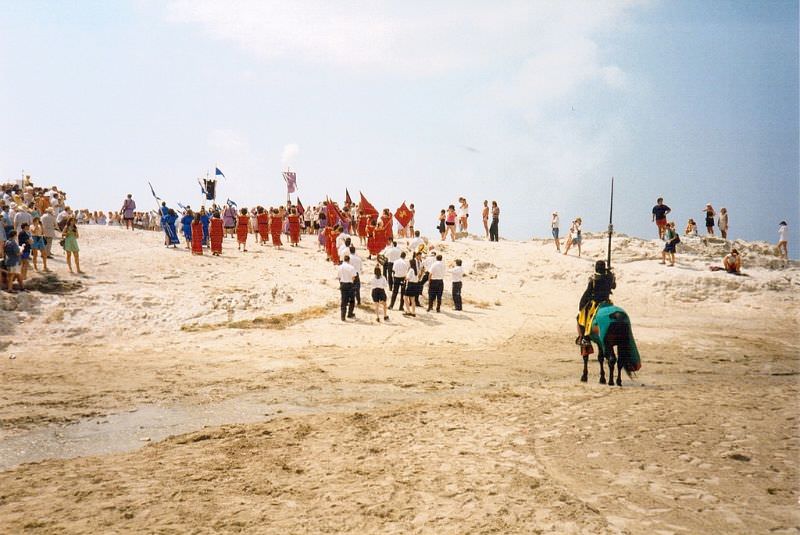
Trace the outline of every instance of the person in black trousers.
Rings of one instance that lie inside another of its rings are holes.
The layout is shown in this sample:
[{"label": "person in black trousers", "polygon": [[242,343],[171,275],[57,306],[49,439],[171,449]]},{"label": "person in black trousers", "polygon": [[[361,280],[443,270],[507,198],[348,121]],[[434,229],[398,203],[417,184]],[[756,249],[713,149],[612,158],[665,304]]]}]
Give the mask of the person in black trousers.
[{"label": "person in black trousers", "polygon": [[489,231],[490,237],[490,241],[499,241],[499,230],[498,232],[499,218],[500,210],[498,206],[496,201],[492,201],[492,220],[491,225]]}]

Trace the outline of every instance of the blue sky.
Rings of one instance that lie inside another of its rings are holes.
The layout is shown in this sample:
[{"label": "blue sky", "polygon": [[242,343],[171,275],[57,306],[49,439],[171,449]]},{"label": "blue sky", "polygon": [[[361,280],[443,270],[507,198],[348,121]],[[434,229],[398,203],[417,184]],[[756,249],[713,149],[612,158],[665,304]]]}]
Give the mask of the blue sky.
[{"label": "blue sky", "polygon": [[792,257],[798,257],[798,7],[796,2],[393,2],[145,1],[127,2],[5,2],[0,5],[0,105],[0,178],[18,178],[23,167],[42,183],[59,183],[70,193],[72,206],[115,209],[128,191],[144,206],[151,205],[147,180],[170,202],[199,203],[196,179],[218,163],[228,177],[220,191],[242,204],[279,204],[286,196],[280,172],[287,164],[296,170],[303,202],[362,190],[376,205],[395,208],[404,200],[418,205],[418,227],[432,234],[437,210],[466,195],[478,223],[481,200],[497,200],[502,209],[501,234],[515,239],[547,235],[550,211],[559,210],[563,223],[582,215],[586,230],[604,230],[607,220],[609,177],[616,176],[616,228],[625,233],[653,237],[650,210],[657,196],[664,196],[680,227],[709,201],[730,211],[732,237],[775,241],[778,221],[790,222]]}]

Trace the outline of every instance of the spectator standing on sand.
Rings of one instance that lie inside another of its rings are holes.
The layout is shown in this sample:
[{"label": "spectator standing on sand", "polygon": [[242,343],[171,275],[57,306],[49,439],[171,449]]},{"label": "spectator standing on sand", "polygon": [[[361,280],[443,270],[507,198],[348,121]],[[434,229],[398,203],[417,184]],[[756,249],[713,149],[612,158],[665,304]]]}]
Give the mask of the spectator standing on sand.
[{"label": "spectator standing on sand", "polygon": [[76,221],[74,217],[70,217],[66,225],[62,235],[64,239],[64,249],[66,252],[68,268],[72,274],[73,270],[71,260],[74,256],[76,269],[78,274],[82,274],[79,261],[79,248],[77,240],[79,235]]},{"label": "spectator standing on sand", "polygon": [[459,208],[458,212],[459,224],[459,232],[467,232],[468,228],[469,206],[466,199],[463,197],[459,197]]},{"label": "spectator standing on sand", "polygon": [[708,236],[714,236],[714,218],[716,213],[711,204],[712,203],[707,203],[706,206],[702,212],[705,213],[705,223],[707,230]]},{"label": "spectator standing on sand", "polygon": [[670,259],[669,266],[674,266],[675,260],[676,245],[680,242],[680,237],[676,231],[674,222],[669,222],[666,227],[665,234],[665,245],[662,254],[662,259],[661,264],[666,264],[666,259],[668,255]]},{"label": "spectator standing on sand", "polygon": [[442,242],[445,240],[446,232],[446,220],[447,216],[446,214],[446,210],[442,209],[438,217],[437,229],[440,234]]},{"label": "spectator standing on sand", "polygon": [[436,304],[436,312],[439,313],[441,308],[441,304],[444,286],[444,276],[446,272],[446,268],[442,260],[442,255],[437,255],[429,270],[430,274],[428,292],[428,302],[427,311],[430,312],[432,310],[435,300]]},{"label": "spectator standing on sand", "polygon": [[380,323],[381,316],[380,311],[382,306],[383,312],[383,318],[385,322],[389,320],[387,309],[387,291],[389,287],[388,281],[383,275],[380,267],[376,266],[374,270],[374,276],[370,280],[371,296],[375,306],[376,322]]},{"label": "spectator standing on sand", "polygon": [[47,263],[47,255],[45,250],[46,246],[46,241],[43,232],[41,218],[34,218],[33,224],[31,228],[32,244],[32,258],[34,270],[38,271],[38,257],[41,255],[44,272],[48,272]]},{"label": "spectator standing on sand", "polygon": [[445,222],[445,233],[443,236],[442,241],[445,241],[448,234],[451,236],[451,240],[454,241],[456,240],[456,222],[457,216],[454,205],[449,205],[446,213]]},{"label": "spectator standing on sand", "polygon": [[482,220],[485,231],[485,238],[489,239],[489,216],[490,210],[488,204],[488,200],[483,200],[482,216]]},{"label": "spectator standing on sand", "polygon": [[788,226],[786,221],[781,221],[778,228],[779,239],[777,245],[777,250],[780,255],[784,258],[788,259]]},{"label": "spectator standing on sand", "polygon": [[559,225],[560,224],[558,212],[554,211],[551,218],[551,229],[553,238],[558,252],[560,252]]},{"label": "spectator standing on sand", "polygon": [[462,299],[461,295],[462,289],[462,280],[464,273],[461,259],[455,259],[455,267],[449,270],[449,272],[452,278],[452,289],[451,291],[454,304],[454,308],[457,312],[462,310]]},{"label": "spectator standing on sand", "polygon": [[717,222],[721,235],[722,239],[727,239],[727,234],[729,226],[728,225],[728,213],[726,208],[722,207],[720,210],[719,215]]},{"label": "spectator standing on sand", "polygon": [[346,321],[346,317],[348,318],[355,319],[354,309],[355,303],[353,292],[354,280],[356,276],[356,272],[353,266],[349,262],[350,258],[349,255],[345,255],[341,264],[337,268],[337,275],[340,285],[340,301],[341,321]]},{"label": "spectator standing on sand", "polygon": [[134,229],[134,214],[136,206],[135,202],[132,198],[132,194],[128,194],[126,199],[124,201],[121,210],[126,230],[128,228],[133,231]]},{"label": "spectator standing on sand", "polygon": [[7,291],[12,293],[12,285],[15,278],[17,280],[20,292],[24,290],[24,285],[21,273],[20,257],[21,253],[17,240],[17,232],[12,229],[8,233],[3,249],[4,253],[5,270],[7,271]]},{"label": "spectator standing on sand", "polygon": [[500,210],[498,205],[496,201],[492,201],[492,205],[491,210],[492,220],[489,233],[490,235],[490,241],[499,242],[499,220]]},{"label": "spectator standing on sand", "polygon": [[581,244],[582,238],[581,233],[582,219],[579,217],[572,221],[570,229],[570,233],[566,243],[565,250],[563,254],[567,255],[569,250],[572,245],[577,245],[578,251],[578,257],[582,256],[581,255]]},{"label": "spectator standing on sand", "polygon": [[652,220],[657,224],[659,239],[663,240],[667,223],[667,215],[672,211],[669,207],[663,203],[663,198],[659,197],[657,200],[657,204],[652,208]]},{"label": "spectator standing on sand", "polygon": [[56,235],[56,219],[53,208],[47,208],[41,218],[42,231],[45,241],[45,249],[42,253],[43,257],[52,258],[52,244]]}]

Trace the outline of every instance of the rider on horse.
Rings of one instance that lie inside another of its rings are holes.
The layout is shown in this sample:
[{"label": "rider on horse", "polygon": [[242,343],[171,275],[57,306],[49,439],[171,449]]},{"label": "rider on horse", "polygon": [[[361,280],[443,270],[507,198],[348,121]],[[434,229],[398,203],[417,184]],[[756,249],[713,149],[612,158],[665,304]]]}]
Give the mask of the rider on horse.
[{"label": "rider on horse", "polygon": [[578,325],[578,336],[575,343],[581,345],[582,351],[588,354],[592,352],[590,339],[591,327],[599,305],[603,303],[611,304],[610,295],[616,287],[615,275],[606,267],[606,261],[598,260],[595,265],[595,273],[591,276],[586,289],[582,296],[579,304]]}]

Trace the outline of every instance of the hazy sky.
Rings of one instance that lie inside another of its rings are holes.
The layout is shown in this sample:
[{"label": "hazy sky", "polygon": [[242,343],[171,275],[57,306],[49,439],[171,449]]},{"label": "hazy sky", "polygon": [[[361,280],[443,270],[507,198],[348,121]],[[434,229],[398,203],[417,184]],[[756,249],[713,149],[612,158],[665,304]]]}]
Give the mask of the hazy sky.
[{"label": "hazy sky", "polygon": [[286,193],[280,172],[288,163],[298,174],[299,196],[306,203],[330,195],[341,202],[346,186],[355,197],[361,189],[376,206],[395,208],[404,200],[418,205],[417,227],[432,235],[437,211],[464,194],[471,202],[474,224],[479,224],[482,199],[497,200],[501,207],[501,235],[514,238],[548,235],[550,211],[559,210],[563,226],[580,214],[587,230],[603,230],[607,223],[609,178],[617,177],[616,228],[622,232],[653,237],[650,209],[659,195],[663,195],[681,229],[689,217],[699,220],[706,201],[729,209],[732,237],[776,241],[778,221],[788,220],[794,257],[800,237],[798,145],[798,4],[793,1],[536,2],[226,1],[27,1],[0,1],[0,178],[18,178],[23,168],[42,184],[57,183],[68,191],[73,207],[117,209],[128,191],[146,208],[153,204],[146,182],[172,203],[199,204],[197,178],[218,164],[227,176],[219,193],[244,205],[281,203]]}]

